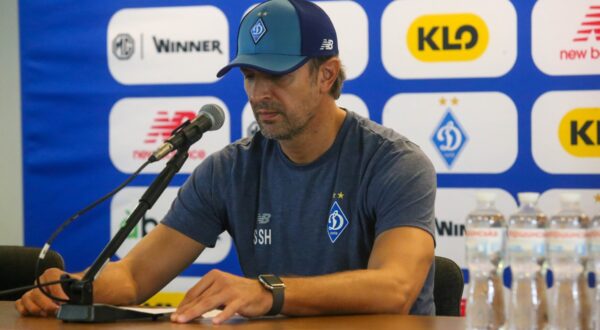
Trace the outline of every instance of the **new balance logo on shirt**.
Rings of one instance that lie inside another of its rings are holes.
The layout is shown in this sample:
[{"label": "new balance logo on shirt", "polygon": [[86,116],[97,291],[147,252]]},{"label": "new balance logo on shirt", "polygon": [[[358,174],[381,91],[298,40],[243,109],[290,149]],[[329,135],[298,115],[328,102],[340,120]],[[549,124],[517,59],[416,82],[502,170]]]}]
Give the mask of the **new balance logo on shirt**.
[{"label": "new balance logo on shirt", "polygon": [[[256,228],[254,231],[254,236],[253,241],[254,245],[271,245],[271,228]],[[270,221],[271,217],[271,213],[257,213],[257,226],[261,226],[268,225]]]}]

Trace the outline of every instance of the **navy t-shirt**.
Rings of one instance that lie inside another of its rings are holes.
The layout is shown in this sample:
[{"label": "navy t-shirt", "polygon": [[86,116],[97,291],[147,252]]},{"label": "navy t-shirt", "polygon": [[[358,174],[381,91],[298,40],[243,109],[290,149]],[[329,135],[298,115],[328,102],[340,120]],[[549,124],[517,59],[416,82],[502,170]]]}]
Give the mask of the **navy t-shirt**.
[{"label": "navy t-shirt", "polygon": [[[434,204],[436,188],[436,176],[432,164],[419,147],[394,131],[348,111],[346,117],[333,145],[319,158],[310,164],[298,165],[289,160],[282,151],[277,141],[266,138],[259,132],[253,136],[236,142],[207,158],[193,173],[180,190],[163,222],[167,226],[175,229],[208,247],[213,247],[219,234],[227,230],[234,240],[243,272],[248,278],[266,273],[297,276],[319,275],[366,268],[376,236],[389,229],[402,226],[419,227],[434,236]],[[435,311],[433,300],[433,263],[423,288],[411,310],[411,314],[432,315]]]}]

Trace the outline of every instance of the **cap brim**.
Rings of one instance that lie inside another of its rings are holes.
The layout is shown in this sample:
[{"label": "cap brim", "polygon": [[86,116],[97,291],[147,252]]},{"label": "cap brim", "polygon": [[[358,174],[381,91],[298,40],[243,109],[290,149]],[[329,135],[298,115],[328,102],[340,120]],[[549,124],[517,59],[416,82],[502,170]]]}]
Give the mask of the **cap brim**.
[{"label": "cap brim", "polygon": [[246,67],[272,74],[280,75],[281,74],[285,74],[295,70],[304,64],[310,57],[305,56],[270,54],[245,54],[243,55],[239,55],[226,66],[224,67],[217,73],[217,77],[221,77],[227,73],[232,67]]}]

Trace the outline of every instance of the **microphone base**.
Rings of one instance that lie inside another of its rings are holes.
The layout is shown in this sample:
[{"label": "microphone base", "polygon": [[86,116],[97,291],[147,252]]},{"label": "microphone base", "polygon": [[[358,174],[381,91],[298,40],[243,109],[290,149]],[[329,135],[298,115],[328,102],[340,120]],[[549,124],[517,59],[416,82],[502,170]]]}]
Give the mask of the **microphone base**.
[{"label": "microphone base", "polygon": [[155,320],[166,314],[154,314],[122,309],[115,306],[100,304],[86,305],[66,304],[62,304],[59,309],[57,316],[57,318],[65,322],[101,323],[121,321],[122,320],[133,320],[148,319]]}]

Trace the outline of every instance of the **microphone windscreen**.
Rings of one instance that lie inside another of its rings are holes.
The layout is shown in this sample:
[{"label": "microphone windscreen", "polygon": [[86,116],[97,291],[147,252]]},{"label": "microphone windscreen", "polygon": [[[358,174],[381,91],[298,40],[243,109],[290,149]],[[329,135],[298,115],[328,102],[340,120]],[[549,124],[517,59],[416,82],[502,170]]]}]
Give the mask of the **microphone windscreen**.
[{"label": "microphone windscreen", "polygon": [[211,119],[212,125],[210,129],[212,131],[217,130],[221,128],[225,120],[225,116],[223,111],[221,107],[215,104],[206,104],[199,110],[198,116],[202,115],[206,115]]}]

